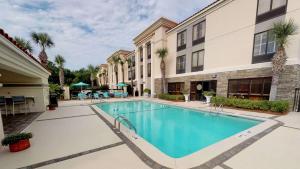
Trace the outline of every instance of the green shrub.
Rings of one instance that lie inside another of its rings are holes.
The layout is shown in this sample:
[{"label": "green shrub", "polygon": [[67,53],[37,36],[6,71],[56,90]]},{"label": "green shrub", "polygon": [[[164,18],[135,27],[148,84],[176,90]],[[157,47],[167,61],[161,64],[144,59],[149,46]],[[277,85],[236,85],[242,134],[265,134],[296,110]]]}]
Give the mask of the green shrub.
[{"label": "green shrub", "polygon": [[277,112],[287,112],[289,108],[289,105],[287,101],[278,101],[258,100],[241,99],[235,98],[229,98],[217,96],[212,98],[211,102],[217,106],[221,105],[221,104],[228,107],[232,107],[245,109],[256,110],[268,111]]},{"label": "green shrub", "polygon": [[144,91],[144,93],[149,93],[150,95],[151,91],[151,90],[147,88],[145,88]]},{"label": "green shrub", "polygon": [[157,96],[161,99],[166,100],[178,101],[182,101],[183,100],[184,102],[185,99],[183,95],[178,95],[164,94],[159,94],[159,96]]},{"label": "green shrub", "polygon": [[214,96],[216,93],[213,91],[204,91],[203,94],[205,96]]},{"label": "green shrub", "polygon": [[32,133],[17,133],[19,134],[14,134],[6,136],[1,142],[3,146],[7,146],[7,145],[16,143],[21,140],[28,139],[32,138],[33,137]]},{"label": "green shrub", "polygon": [[99,90],[104,91],[108,91],[109,90],[109,86],[107,85],[101,85],[99,88]]}]

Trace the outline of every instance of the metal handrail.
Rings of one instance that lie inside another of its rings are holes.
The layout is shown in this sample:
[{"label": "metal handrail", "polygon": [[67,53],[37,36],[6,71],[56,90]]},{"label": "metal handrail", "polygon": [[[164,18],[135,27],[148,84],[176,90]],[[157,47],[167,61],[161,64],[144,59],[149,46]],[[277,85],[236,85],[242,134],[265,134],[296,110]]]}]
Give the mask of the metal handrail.
[{"label": "metal handrail", "polygon": [[[120,124],[122,121],[126,123],[128,126],[131,131],[133,129],[135,133],[136,134],[137,134],[137,130],[133,124],[124,116],[120,115],[118,115],[114,120],[114,126],[115,128],[120,130]],[[118,121],[118,127],[117,124],[117,120],[120,119],[122,120]]]}]

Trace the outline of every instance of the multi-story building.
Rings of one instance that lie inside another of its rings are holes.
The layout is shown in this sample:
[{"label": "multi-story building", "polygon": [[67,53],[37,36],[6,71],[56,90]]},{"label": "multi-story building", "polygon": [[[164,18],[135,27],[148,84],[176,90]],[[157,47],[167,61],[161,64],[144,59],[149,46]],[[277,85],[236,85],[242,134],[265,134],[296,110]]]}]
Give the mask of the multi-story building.
[{"label": "multi-story building", "polygon": [[[165,60],[166,64],[166,70],[167,86],[169,93],[181,93],[184,88],[190,91],[191,100],[199,100],[203,99],[203,91],[214,90],[219,96],[234,96],[253,99],[268,99],[272,80],[272,65],[271,61],[276,51],[276,43],[275,38],[271,31],[275,22],[282,21],[288,21],[293,18],[295,24],[300,25],[300,0],[218,0],[178,24],[165,18],[161,18],[145,30],[134,39],[135,48],[136,71],[137,87],[140,95],[144,88],[150,88],[153,94],[158,94],[161,90],[161,83],[160,60],[155,53],[156,49],[164,47],[168,49],[168,54]],[[289,42],[286,51],[288,57],[285,70],[280,77],[277,95],[277,99],[281,99],[293,101],[295,89],[300,86],[300,33],[289,38]]]},{"label": "multi-story building", "polygon": [[134,39],[135,48],[135,52],[137,83],[137,90],[139,93],[139,95],[142,95],[144,89],[147,88],[151,90],[151,94],[154,95],[156,91],[155,90],[155,77],[160,74],[159,63],[160,65],[160,59],[156,56],[155,51],[160,48],[166,47],[167,43],[166,38],[167,37],[166,32],[178,24],[174,22],[165,18],[160,18],[154,23],[136,37]]},{"label": "multi-story building", "polygon": [[[112,54],[107,60],[108,69],[107,67],[108,73],[108,83],[110,88],[112,89],[117,88],[116,85],[117,83],[124,82],[128,82],[128,70],[127,72],[128,65],[126,61],[127,55],[131,52],[129,51],[123,50],[119,50]],[[120,59],[124,63],[122,69],[122,65],[119,60],[117,63],[117,66],[115,66],[116,64],[116,62],[114,62],[113,57],[116,57]],[[117,77],[116,75],[115,71],[116,73],[117,71]],[[114,69],[117,67],[117,70]],[[123,73],[121,72],[124,71]]]}]

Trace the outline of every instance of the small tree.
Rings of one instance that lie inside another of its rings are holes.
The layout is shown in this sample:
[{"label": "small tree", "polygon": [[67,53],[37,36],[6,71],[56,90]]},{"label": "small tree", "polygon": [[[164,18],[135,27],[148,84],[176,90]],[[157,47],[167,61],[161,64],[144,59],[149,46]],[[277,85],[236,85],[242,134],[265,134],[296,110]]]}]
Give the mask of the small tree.
[{"label": "small tree", "polygon": [[123,59],[119,58],[119,63],[121,66],[122,80],[123,84],[125,80],[124,79],[124,67],[125,61],[124,63]]},{"label": "small tree", "polygon": [[98,67],[94,67],[94,66],[90,64],[89,66],[88,64],[88,71],[90,74],[90,78],[92,90],[94,87],[94,81],[96,78],[97,73],[98,71]]},{"label": "small tree", "polygon": [[131,71],[130,76],[131,82],[131,86],[133,89],[133,72],[132,65],[133,67],[132,62],[132,60],[129,56],[126,60],[127,63],[130,68],[130,73]]},{"label": "small tree", "polygon": [[161,60],[160,64],[161,74],[161,93],[167,93],[166,88],[166,80],[165,75],[166,69],[166,65],[164,60],[167,55],[168,51],[167,48],[160,48],[162,49],[158,49],[156,52],[156,53]]},{"label": "small tree", "polygon": [[64,68],[65,60],[63,56],[59,55],[58,54],[55,58],[55,62],[57,66],[59,69],[59,74],[60,88],[63,89],[64,83]]},{"label": "small tree", "polygon": [[118,68],[119,60],[120,60],[118,56],[113,56],[112,59],[112,61],[114,65],[113,69],[114,67],[114,69],[116,81],[116,84],[118,84]]},{"label": "small tree", "polygon": [[277,50],[272,60],[272,73],[273,71],[272,79],[272,83],[270,92],[270,96],[269,100],[272,101],[276,100],[277,90],[279,82],[279,77],[284,70],[285,69],[285,65],[287,58],[285,49],[288,44],[288,37],[292,35],[296,34],[298,28],[297,27],[291,19],[287,22],[281,21],[277,23],[274,24],[272,32],[275,36],[277,46]]}]

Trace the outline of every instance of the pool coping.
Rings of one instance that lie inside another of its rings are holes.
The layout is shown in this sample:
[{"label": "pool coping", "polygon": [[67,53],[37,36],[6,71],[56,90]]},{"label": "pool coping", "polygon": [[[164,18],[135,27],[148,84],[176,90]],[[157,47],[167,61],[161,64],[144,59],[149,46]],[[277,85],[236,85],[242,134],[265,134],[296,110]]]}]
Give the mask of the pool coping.
[{"label": "pool coping", "polygon": [[[223,112],[218,114],[257,120],[262,120],[263,122],[255,126],[224,139],[218,142],[193,153],[189,155],[185,156],[181,158],[174,158],[170,157],[163,153],[154,146],[142,138],[134,139],[129,135],[129,131],[126,127],[122,125],[121,129],[121,133],[117,133],[113,128],[113,118],[99,108],[95,105],[91,105],[91,107],[94,111],[113,131],[119,135],[122,135],[122,137],[118,136],[137,154],[137,156],[149,166],[153,168],[197,168],[201,169],[203,168],[207,169],[209,168],[213,168],[221,164],[242,150],[277,128],[283,125],[283,123],[278,121],[266,118],[258,117],[250,117],[246,115],[242,115],[234,113]],[[175,107],[185,108],[197,111],[203,111],[208,112],[208,110],[204,110],[200,108],[195,108],[187,107],[179,105],[175,105],[157,101],[144,99],[137,99],[133,100],[126,100],[120,102],[128,101],[137,101],[141,100],[168,105],[177,106]],[[219,113],[212,111],[208,113]],[[115,102],[119,102],[121,101],[112,101]],[[109,103],[108,101],[103,103]],[[124,137],[127,139],[122,139]]]}]

